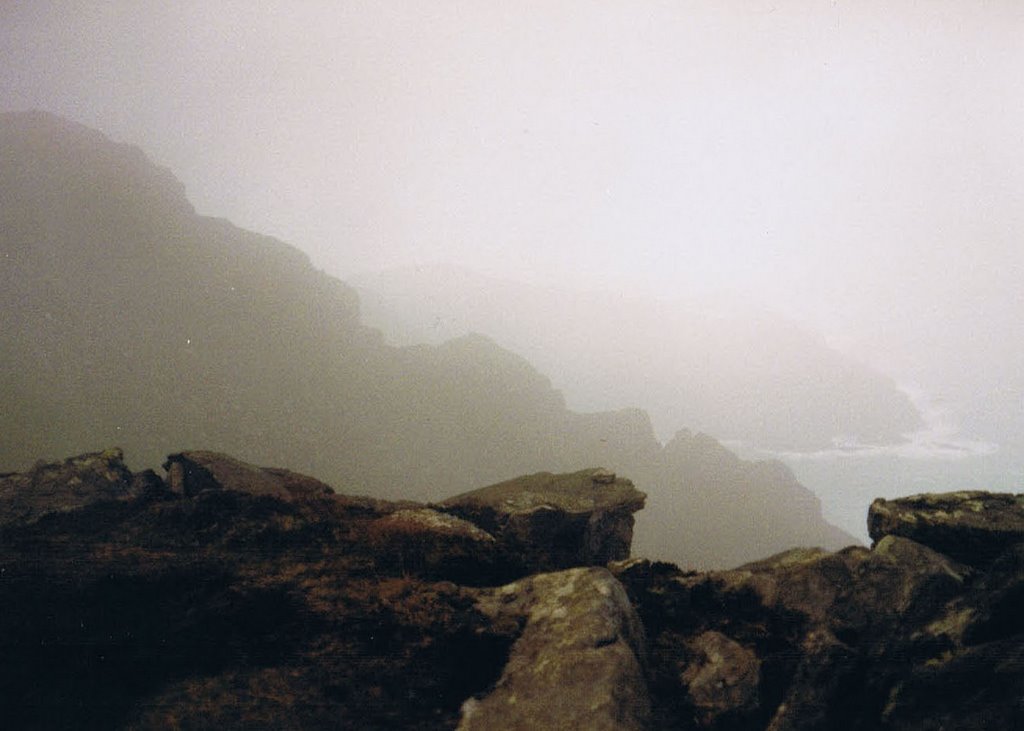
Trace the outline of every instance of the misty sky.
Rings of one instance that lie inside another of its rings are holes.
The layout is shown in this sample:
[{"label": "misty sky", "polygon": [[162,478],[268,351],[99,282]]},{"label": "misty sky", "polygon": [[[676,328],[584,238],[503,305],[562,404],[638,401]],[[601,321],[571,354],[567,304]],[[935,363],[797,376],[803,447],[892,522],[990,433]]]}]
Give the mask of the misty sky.
[{"label": "misty sky", "polygon": [[667,297],[715,292],[739,294],[820,326],[832,340],[902,379],[952,394],[981,388],[1021,404],[1024,363],[1024,43],[1024,5],[1019,2],[754,2],[253,2],[53,2],[0,0],[0,108],[52,110],[139,146],[181,178],[198,210],[289,241],[309,252],[316,264],[337,275],[403,264],[452,260],[485,273],[583,287],[613,287]]}]

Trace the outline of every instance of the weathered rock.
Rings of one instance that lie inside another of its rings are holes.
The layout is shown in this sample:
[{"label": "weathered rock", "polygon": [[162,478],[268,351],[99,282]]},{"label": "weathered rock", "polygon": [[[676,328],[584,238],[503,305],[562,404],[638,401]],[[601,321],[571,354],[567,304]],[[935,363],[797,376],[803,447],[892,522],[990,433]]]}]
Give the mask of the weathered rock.
[{"label": "weathered rock", "polygon": [[858,668],[856,652],[839,640],[828,630],[820,627],[811,630],[804,636],[797,650],[799,658],[782,701],[776,707],[766,728],[770,731],[794,731],[798,729],[827,729],[836,727],[836,721],[843,717],[836,710],[836,698],[843,699],[843,691],[856,683],[855,673]]},{"label": "weathered rock", "polygon": [[426,508],[407,508],[398,510],[374,520],[367,528],[367,535],[371,546],[379,547],[382,554],[393,557],[399,571],[432,577],[444,577],[469,584],[496,583],[494,579],[502,575],[496,543],[494,537],[467,520]]},{"label": "weathered rock", "polygon": [[1016,544],[991,564],[975,573],[975,580],[953,600],[946,603],[940,616],[915,630],[908,645],[913,649],[925,648],[924,660],[912,664],[890,691],[881,717],[887,728],[918,731],[940,728],[1024,728],[1024,544]]},{"label": "weathered rock", "polygon": [[1000,640],[1017,635],[1024,635],[1024,544],[1017,544],[997,559],[979,582],[975,596],[960,605],[969,607],[969,615],[960,636],[965,644],[978,644]]},{"label": "weathered rock", "polygon": [[170,497],[171,494],[167,483],[162,479],[152,470],[146,469],[133,475],[129,493],[134,496],[145,496],[155,498],[163,498]]},{"label": "weathered rock", "polygon": [[333,494],[333,489],[312,478],[280,469],[260,468],[220,453],[205,451],[188,451],[170,455],[164,465],[168,475],[167,481],[171,491],[180,496],[192,497],[206,490],[229,490],[255,495],[265,495],[288,501],[301,497],[321,496]]},{"label": "weathered rock", "polygon": [[[118,452],[84,456],[3,479],[6,489],[46,484],[65,513],[39,522],[40,510],[25,512],[4,528],[0,545],[0,647],[0,715],[11,728],[152,728],[179,727],[451,729],[462,719],[473,728],[642,728],[650,708],[642,668],[644,633],[621,585],[603,568],[587,568],[526,578],[501,589],[471,587],[496,586],[524,570],[506,563],[507,550],[483,528],[457,515],[420,505],[337,495],[315,480],[283,470],[259,468],[214,452],[184,452],[168,457],[169,485],[150,472],[131,475]],[[564,555],[594,555],[610,517],[599,512],[622,504],[614,495],[643,499],[627,482],[595,483],[588,474],[577,481],[614,496],[584,515],[582,530],[564,535]],[[63,495],[88,482],[88,499],[73,504]],[[503,710],[511,697],[519,700],[517,716]],[[581,496],[562,495],[559,511]]]},{"label": "weathered rock", "polygon": [[606,470],[593,469],[562,475],[540,473],[497,484],[448,499],[439,505],[440,509],[471,521],[495,537],[512,560],[519,561],[526,572],[552,571],[580,565],[603,565],[610,561],[626,559],[629,555],[634,521],[633,514],[643,508],[645,497],[629,480],[617,478]]},{"label": "weathered rock", "polygon": [[962,594],[974,573],[931,549],[906,539],[890,536],[870,551],[856,546],[833,554],[817,549],[797,549],[725,572],[693,573],[637,561],[612,566],[629,591],[651,636],[651,686],[657,726],[724,729],[876,728],[885,697],[896,687],[910,657],[925,660],[941,653],[950,643],[914,634],[941,615],[947,602]]},{"label": "weathered rock", "polygon": [[686,645],[693,657],[680,677],[681,684],[686,687],[697,714],[700,725],[704,726],[725,721],[732,717],[749,715],[759,704],[760,661],[755,652],[717,631],[710,630],[699,635]]},{"label": "weathered rock", "polygon": [[[150,472],[132,476],[114,450],[100,455],[86,455],[4,479],[5,488],[44,486],[51,502],[37,502],[0,532],[0,648],[0,715],[6,728],[367,728],[451,729],[457,724],[463,701],[492,687],[503,668],[519,625],[497,625],[473,606],[478,591],[454,584],[472,567],[458,561],[459,545],[479,569],[492,538],[466,521],[410,504],[330,495],[320,483],[283,470],[262,470],[219,455],[186,453],[169,458],[181,477],[174,500],[121,499],[135,490],[163,490],[163,482]],[[398,564],[393,557],[408,549],[410,535],[453,552],[449,558]],[[62,512],[45,521],[37,517],[54,506]]]},{"label": "weathered rock", "polygon": [[0,477],[0,648],[0,716],[8,728],[224,728],[597,729],[682,728],[729,731],[829,729],[919,731],[947,728],[1024,728],[1024,543],[1013,539],[1017,496],[958,494],[876,504],[874,548],[795,549],[727,571],[699,573],[637,558],[529,576],[532,567],[578,562],[590,564],[628,555],[628,528],[644,497],[628,482],[594,470],[568,475],[533,475],[462,496],[437,507],[337,495],[321,482],[283,470],[259,468],[216,453],[186,452],[168,458],[169,485],[151,472],[130,474],[119,451],[111,450]]},{"label": "weathered rock", "polygon": [[522,632],[512,647],[508,661],[494,689],[482,697],[469,699],[463,706],[460,731],[533,731],[537,729],[566,730],[584,729],[625,731],[648,728],[650,706],[641,663],[645,644],[642,626],[622,586],[603,568],[582,568],[534,576],[482,595],[477,606],[495,625],[523,623]]},{"label": "weathered rock", "polygon": [[983,565],[989,563],[1013,545],[1024,542],[1024,495],[1004,494],[974,491],[939,494],[923,494],[895,500],[876,499],[869,508],[868,527],[871,538],[876,542],[888,535],[902,536],[928,546],[959,561],[973,565]]},{"label": "weathered rock", "polygon": [[86,454],[52,463],[39,463],[27,472],[0,475],[0,523],[31,523],[48,514],[72,511],[99,501],[130,499],[157,487],[152,473],[140,475],[137,481],[126,467],[121,449],[114,448],[99,452]]},{"label": "weathered rock", "polygon": [[929,662],[915,664],[908,668],[905,677],[892,689],[876,727],[894,731],[932,731],[939,729],[1024,729],[1024,640],[1018,637],[1014,640],[990,643],[967,648]]}]

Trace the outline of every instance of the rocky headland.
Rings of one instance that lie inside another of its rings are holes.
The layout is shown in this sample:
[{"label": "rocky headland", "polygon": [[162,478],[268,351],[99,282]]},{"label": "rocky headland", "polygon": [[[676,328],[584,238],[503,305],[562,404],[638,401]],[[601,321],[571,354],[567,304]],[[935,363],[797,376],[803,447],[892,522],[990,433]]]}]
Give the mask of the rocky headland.
[{"label": "rocky headland", "polygon": [[630,555],[634,516],[646,498],[631,482],[604,469],[525,476],[431,504],[342,495],[315,479],[282,469],[262,468],[216,452],[188,451],[169,455],[161,473],[129,470],[120,451],[113,448],[0,476],[0,714],[6,728],[725,729],[948,729],[1021,727],[1024,715],[1024,496],[970,492],[875,502],[869,514],[872,548],[796,549],[724,571],[698,572]]}]

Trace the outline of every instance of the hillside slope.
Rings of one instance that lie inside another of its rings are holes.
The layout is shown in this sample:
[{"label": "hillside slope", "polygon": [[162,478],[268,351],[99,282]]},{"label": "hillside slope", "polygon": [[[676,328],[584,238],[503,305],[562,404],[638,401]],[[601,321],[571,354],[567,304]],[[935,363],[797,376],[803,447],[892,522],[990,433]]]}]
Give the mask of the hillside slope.
[{"label": "hillside slope", "polygon": [[[648,552],[685,563],[714,563],[717,550],[737,561],[802,543],[832,547],[853,540],[793,505],[817,502],[800,484],[758,479],[756,466],[738,462],[751,476],[740,483],[707,470],[694,474],[657,441],[647,415],[636,410],[581,415],[568,410],[560,393],[524,359],[479,336],[467,336],[436,346],[390,347],[377,331],[361,325],[357,298],[352,288],[314,268],[302,253],[274,239],[238,229],[226,221],[196,215],[173,175],[151,164],[138,149],[110,142],[97,131],[42,113],[0,114],[0,434],[0,470],[24,469],[34,461],[119,445],[142,467],[157,466],[168,452],[196,445],[313,474],[350,493],[431,500],[519,474],[603,466],[640,477],[660,526],[668,514],[681,521],[648,533]],[[719,484],[736,484],[742,499],[720,499]],[[768,505],[748,532],[751,501]],[[719,506],[692,515],[684,506]]]}]

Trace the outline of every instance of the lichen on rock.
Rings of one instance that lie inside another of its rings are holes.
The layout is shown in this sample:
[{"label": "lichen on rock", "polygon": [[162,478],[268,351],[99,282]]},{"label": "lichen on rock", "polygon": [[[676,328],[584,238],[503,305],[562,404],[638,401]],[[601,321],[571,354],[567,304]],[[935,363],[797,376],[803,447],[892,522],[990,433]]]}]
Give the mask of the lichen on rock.
[{"label": "lichen on rock", "polygon": [[992,561],[1012,545],[1024,542],[1024,495],[1005,494],[976,491],[961,491],[941,494],[922,494],[894,500],[876,499],[870,507],[868,517],[869,534],[874,541],[878,542],[888,535],[902,536],[928,546],[959,561],[973,565],[983,565]]},{"label": "lichen on rock", "polygon": [[448,499],[437,505],[439,509],[464,518],[482,527],[497,539],[510,559],[521,562],[524,572],[553,571],[579,565],[600,565],[629,557],[634,521],[633,514],[643,508],[646,496],[635,488],[631,482],[600,468],[559,475],[540,473],[496,484]]},{"label": "lichen on rock", "polygon": [[463,706],[460,731],[532,731],[540,728],[556,730],[590,729],[606,731],[648,728],[650,708],[642,664],[645,648],[644,630],[622,586],[603,568],[577,568],[559,572],[536,575],[481,595],[476,606],[496,624],[513,622],[523,624],[521,633],[511,649],[509,659],[493,690],[481,697],[469,699]]}]

